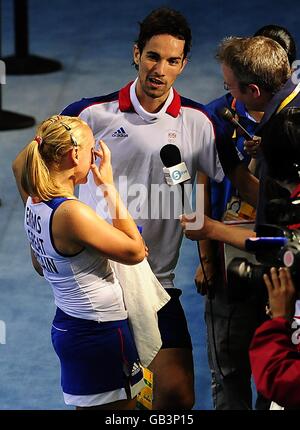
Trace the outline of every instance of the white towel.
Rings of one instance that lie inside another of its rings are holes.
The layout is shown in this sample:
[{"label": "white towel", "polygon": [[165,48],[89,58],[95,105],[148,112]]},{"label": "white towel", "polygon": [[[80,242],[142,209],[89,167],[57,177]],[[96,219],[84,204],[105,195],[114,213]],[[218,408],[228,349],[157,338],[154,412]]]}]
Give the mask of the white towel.
[{"label": "white towel", "polygon": [[144,367],[148,367],[151,362],[160,349],[162,344],[161,338],[158,326],[157,312],[170,300],[170,296],[162,286],[152,271],[147,260],[145,258],[142,262],[132,266],[122,264],[110,260],[110,264],[118,279],[123,290],[125,306],[128,312],[129,323],[131,327],[141,363]]}]

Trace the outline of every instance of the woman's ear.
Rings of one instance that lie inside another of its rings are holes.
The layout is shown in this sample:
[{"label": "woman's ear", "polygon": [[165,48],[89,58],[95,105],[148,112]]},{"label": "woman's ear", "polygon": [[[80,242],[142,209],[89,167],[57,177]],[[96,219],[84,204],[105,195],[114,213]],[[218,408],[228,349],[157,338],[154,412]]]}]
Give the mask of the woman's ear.
[{"label": "woman's ear", "polygon": [[76,147],[74,147],[68,151],[68,158],[69,160],[72,164],[74,166],[78,165],[79,162],[78,157],[78,148]]}]

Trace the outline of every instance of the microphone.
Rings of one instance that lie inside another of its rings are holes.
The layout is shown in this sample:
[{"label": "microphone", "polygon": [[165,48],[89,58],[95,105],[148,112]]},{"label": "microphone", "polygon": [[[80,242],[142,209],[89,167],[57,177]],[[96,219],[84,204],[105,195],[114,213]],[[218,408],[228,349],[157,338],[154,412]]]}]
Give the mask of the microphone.
[{"label": "microphone", "polygon": [[[197,192],[196,193],[196,211],[193,210],[190,202],[185,200],[185,191],[183,182],[191,178],[184,162],[181,162],[181,154],[179,149],[176,145],[168,144],[161,148],[160,153],[161,160],[165,167],[163,169],[166,181],[168,185],[172,185],[179,184],[181,188],[182,210],[184,214],[192,214],[195,218],[195,222],[190,223],[190,228],[197,229],[203,227],[204,211],[204,198],[203,196],[202,215],[198,220],[198,215]],[[203,295],[207,289],[210,298],[212,294],[209,287],[207,278],[201,257],[201,253],[199,241],[197,241],[197,249],[199,258],[202,268],[206,286],[205,287],[201,286],[199,287],[196,283],[197,292]]]},{"label": "microphone", "polygon": [[177,184],[181,184],[191,178],[185,163],[181,161],[181,154],[179,148],[175,145],[171,144],[167,144],[161,148],[160,152],[160,156],[161,160],[164,165],[163,170],[166,181],[168,185],[172,186]]},{"label": "microphone", "polygon": [[[181,162],[181,154],[179,148],[175,145],[171,144],[167,144],[161,148],[160,152],[160,156],[161,160],[165,167],[163,168],[165,179],[168,185],[174,185],[179,184],[181,188],[181,192],[182,206],[183,213],[195,215],[195,223],[191,224],[197,228],[201,228],[203,225],[203,219],[201,219],[202,223],[199,227],[197,227],[197,196],[196,199],[196,212],[194,212],[191,206],[190,202],[185,200],[185,193],[184,186],[183,182],[190,179],[190,175],[186,166],[185,162]],[[203,269],[203,273],[206,280],[206,285],[208,285],[207,279],[201,258],[201,255],[199,241],[197,241],[197,247],[199,259],[201,263]],[[197,291],[200,292],[201,288],[197,287]],[[204,207],[204,199],[203,204],[202,210]]]},{"label": "microphone", "polygon": [[185,195],[184,182],[191,178],[185,163],[181,161],[181,154],[179,148],[175,145],[171,144],[167,144],[161,148],[160,152],[160,156],[161,160],[164,165],[163,170],[166,183],[170,186],[173,186],[179,184],[181,188],[182,212],[192,213],[193,212],[190,205],[188,201],[185,200]]},{"label": "microphone", "polygon": [[232,113],[228,108],[224,107],[219,112],[220,116],[224,119],[231,122],[241,130],[246,140],[253,140],[253,136],[235,119]]}]

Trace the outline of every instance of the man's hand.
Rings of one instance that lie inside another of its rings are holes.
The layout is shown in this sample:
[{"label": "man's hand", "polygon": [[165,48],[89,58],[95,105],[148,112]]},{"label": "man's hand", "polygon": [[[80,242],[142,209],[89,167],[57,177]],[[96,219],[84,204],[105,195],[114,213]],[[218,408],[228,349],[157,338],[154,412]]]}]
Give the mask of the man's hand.
[{"label": "man's hand", "polygon": [[186,237],[191,240],[196,240],[209,239],[211,230],[214,223],[214,220],[205,215],[204,214],[204,219],[203,226],[201,229],[197,230],[187,230],[188,224],[188,223],[192,223],[195,222],[196,218],[192,218],[183,214],[180,219],[180,222],[183,229],[183,231]]},{"label": "man's hand", "polygon": [[204,267],[205,275],[205,277],[203,271],[201,263],[196,270],[195,279],[195,283],[197,290],[197,292],[204,296],[204,295],[209,294],[211,297],[213,294],[213,289],[215,281],[215,265],[213,261],[206,258],[202,258],[202,263]]},{"label": "man's hand", "polygon": [[244,143],[244,149],[247,153],[249,155],[253,158],[256,158],[259,150],[260,150],[261,138],[257,136],[253,136],[253,139],[251,140],[245,140]]}]

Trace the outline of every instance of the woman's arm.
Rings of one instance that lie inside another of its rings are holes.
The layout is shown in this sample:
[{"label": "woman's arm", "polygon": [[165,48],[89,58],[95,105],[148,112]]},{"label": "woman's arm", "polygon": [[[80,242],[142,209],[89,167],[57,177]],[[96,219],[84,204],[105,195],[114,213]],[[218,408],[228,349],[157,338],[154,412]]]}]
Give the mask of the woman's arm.
[{"label": "woman's arm", "polygon": [[96,212],[80,201],[73,200],[65,201],[57,210],[54,216],[52,228],[53,237],[56,245],[60,251],[68,246],[91,247],[111,259],[126,264],[135,264],[143,260],[146,255],[144,243],[135,223],[121,199],[114,185],[110,157],[110,152],[104,142],[100,142],[101,151],[95,151],[96,155],[102,159],[98,168],[94,162],[91,167],[96,185],[102,188],[103,193],[108,205],[112,220],[113,225],[110,224],[95,213]]},{"label": "woman's arm", "polygon": [[[110,224],[95,213],[93,209],[81,202],[76,200],[67,200],[58,208],[53,218],[52,229],[55,245],[60,252],[65,253],[72,253],[71,248],[77,245],[78,249],[83,248],[90,247],[97,251],[108,258],[126,264],[135,264],[143,260],[146,254],[144,243],[136,225],[129,214],[121,220],[114,220],[113,225]],[[116,190],[110,190],[108,193],[111,199],[119,200]]]}]

